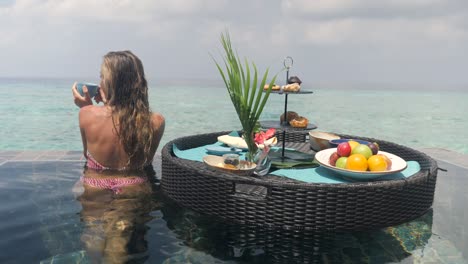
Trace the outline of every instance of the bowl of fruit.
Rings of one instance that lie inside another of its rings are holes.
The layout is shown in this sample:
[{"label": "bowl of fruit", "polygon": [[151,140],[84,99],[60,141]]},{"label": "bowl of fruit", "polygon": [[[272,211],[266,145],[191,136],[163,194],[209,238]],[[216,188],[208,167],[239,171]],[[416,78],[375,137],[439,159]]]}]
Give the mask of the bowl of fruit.
[{"label": "bowl of fruit", "polygon": [[404,170],[407,166],[406,161],[396,155],[380,150],[378,144],[374,142],[370,142],[363,144],[353,140],[349,140],[341,143],[335,148],[331,148],[320,151],[316,153],[315,158],[320,165],[341,175],[357,180],[366,180],[379,178],[384,175],[396,173]]}]

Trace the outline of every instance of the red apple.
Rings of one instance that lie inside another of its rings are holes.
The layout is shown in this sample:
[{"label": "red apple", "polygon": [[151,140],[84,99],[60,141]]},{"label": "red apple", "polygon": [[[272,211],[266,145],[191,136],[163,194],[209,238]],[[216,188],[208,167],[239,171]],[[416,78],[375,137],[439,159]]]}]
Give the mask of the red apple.
[{"label": "red apple", "polygon": [[337,152],[333,152],[330,156],[329,159],[329,163],[331,166],[335,166],[337,159],[340,157]]},{"label": "red apple", "polygon": [[337,147],[337,152],[340,157],[348,157],[351,153],[351,145],[347,142],[341,142]]}]

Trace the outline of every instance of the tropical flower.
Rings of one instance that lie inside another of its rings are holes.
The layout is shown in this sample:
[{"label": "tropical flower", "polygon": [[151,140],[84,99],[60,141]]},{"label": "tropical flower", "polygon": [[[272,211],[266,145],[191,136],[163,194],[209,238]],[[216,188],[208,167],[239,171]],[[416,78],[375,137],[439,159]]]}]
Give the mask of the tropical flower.
[{"label": "tropical flower", "polygon": [[254,138],[254,142],[258,145],[264,145],[266,141],[274,136],[276,131],[274,128],[271,128],[266,131],[267,132],[261,131],[255,134]]}]

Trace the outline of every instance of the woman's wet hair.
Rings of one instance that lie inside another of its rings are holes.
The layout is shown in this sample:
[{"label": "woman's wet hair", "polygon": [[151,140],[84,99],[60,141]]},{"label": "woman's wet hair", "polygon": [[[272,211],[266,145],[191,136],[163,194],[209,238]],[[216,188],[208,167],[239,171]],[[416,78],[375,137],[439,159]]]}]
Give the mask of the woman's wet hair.
[{"label": "woman's wet hair", "polygon": [[152,143],[154,134],[152,122],[152,114],[149,106],[148,97],[148,88],[141,60],[130,51],[114,51],[105,55],[102,63],[101,72],[102,79],[101,86],[106,95],[107,103],[112,108],[112,117],[115,129],[123,146],[125,151],[129,157],[127,165],[130,169],[141,169],[152,161],[153,145]]}]

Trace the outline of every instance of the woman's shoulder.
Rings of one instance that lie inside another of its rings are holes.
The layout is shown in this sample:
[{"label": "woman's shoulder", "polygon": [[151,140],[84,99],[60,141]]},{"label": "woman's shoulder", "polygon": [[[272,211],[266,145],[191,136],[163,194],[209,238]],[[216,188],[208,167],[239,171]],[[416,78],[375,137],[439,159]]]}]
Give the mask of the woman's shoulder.
[{"label": "woman's shoulder", "polygon": [[85,106],[79,109],[81,110],[79,111],[80,115],[85,115],[94,114],[102,112],[104,107],[103,106],[91,105],[87,105],[89,106]]},{"label": "woman's shoulder", "polygon": [[79,116],[80,122],[83,122],[95,120],[97,116],[98,116],[102,115],[104,110],[102,106],[88,105],[90,106],[85,106],[81,108],[79,112]]},{"label": "woman's shoulder", "polygon": [[153,122],[161,123],[165,122],[165,119],[163,115],[159,113],[152,113],[152,118]]},{"label": "woman's shoulder", "polygon": [[163,115],[159,113],[152,113],[152,119],[153,127],[156,128],[164,127],[165,125],[165,119]]}]

